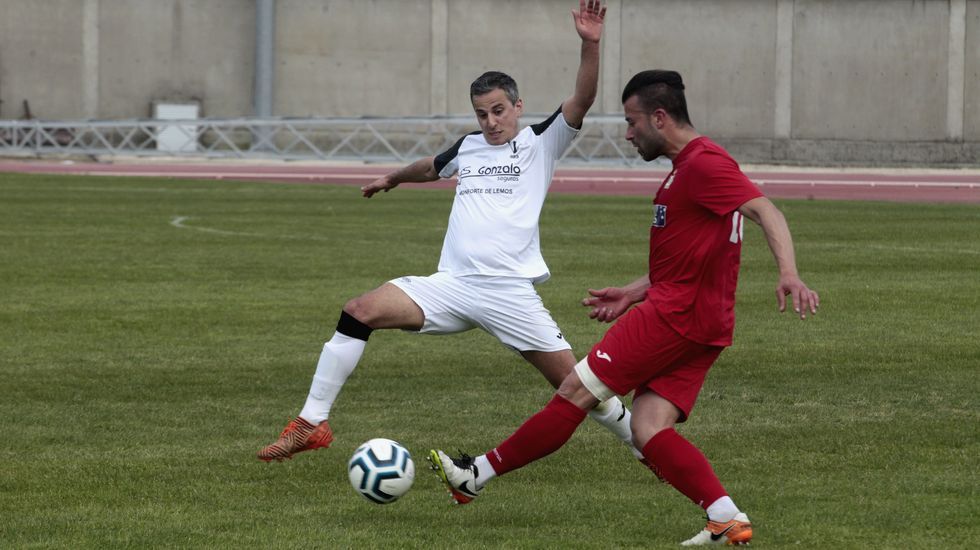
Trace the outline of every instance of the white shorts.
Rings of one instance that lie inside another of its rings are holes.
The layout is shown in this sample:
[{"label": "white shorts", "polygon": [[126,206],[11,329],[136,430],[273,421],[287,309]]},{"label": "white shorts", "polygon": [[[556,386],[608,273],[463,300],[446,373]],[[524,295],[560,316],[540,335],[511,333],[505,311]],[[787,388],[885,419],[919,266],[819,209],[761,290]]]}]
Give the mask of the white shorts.
[{"label": "white shorts", "polygon": [[571,348],[535,290],[530,280],[521,278],[472,276],[455,277],[445,273],[437,273],[427,277],[413,276],[401,277],[390,282],[405,292],[423,310],[425,321],[419,333],[442,335],[462,332],[475,328],[481,328],[515,351],[559,351]]}]

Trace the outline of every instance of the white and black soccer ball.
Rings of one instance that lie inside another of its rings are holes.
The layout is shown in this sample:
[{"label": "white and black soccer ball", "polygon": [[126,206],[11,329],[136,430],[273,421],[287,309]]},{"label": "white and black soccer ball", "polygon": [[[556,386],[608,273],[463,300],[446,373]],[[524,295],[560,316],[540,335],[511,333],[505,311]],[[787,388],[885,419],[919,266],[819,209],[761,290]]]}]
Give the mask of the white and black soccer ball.
[{"label": "white and black soccer ball", "polygon": [[392,440],[383,438],[375,438],[364,443],[354,452],[348,464],[350,482],[355,490],[370,501],[380,504],[385,504],[393,502],[406,493],[412,486],[415,475],[415,465],[408,450],[400,444]]}]

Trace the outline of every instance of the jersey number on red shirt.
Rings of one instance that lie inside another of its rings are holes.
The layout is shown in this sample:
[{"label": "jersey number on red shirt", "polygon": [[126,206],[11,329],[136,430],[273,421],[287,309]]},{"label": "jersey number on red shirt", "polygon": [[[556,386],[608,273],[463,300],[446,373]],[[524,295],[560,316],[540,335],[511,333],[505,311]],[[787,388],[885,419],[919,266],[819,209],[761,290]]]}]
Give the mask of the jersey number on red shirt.
[{"label": "jersey number on red shirt", "polygon": [[744,216],[737,211],[733,213],[732,220],[732,229],[729,240],[733,243],[738,243],[743,239],[744,223]]}]

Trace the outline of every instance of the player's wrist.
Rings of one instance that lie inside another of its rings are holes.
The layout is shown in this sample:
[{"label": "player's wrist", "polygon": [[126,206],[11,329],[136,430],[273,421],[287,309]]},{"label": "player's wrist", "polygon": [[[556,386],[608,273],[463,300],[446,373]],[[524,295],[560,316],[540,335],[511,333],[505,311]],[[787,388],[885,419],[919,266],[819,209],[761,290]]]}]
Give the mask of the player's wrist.
[{"label": "player's wrist", "polygon": [[645,298],[646,293],[646,289],[635,288],[633,289],[624,289],[624,295],[631,304],[637,303],[641,301]]}]

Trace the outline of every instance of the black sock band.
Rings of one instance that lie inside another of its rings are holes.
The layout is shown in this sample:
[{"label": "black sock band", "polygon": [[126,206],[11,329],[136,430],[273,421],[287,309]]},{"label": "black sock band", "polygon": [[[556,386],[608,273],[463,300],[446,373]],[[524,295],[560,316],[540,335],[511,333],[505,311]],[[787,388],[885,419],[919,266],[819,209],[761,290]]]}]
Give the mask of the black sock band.
[{"label": "black sock band", "polygon": [[342,311],[336,330],[341,334],[349,337],[367,341],[373,329],[356,319],[345,311]]}]

